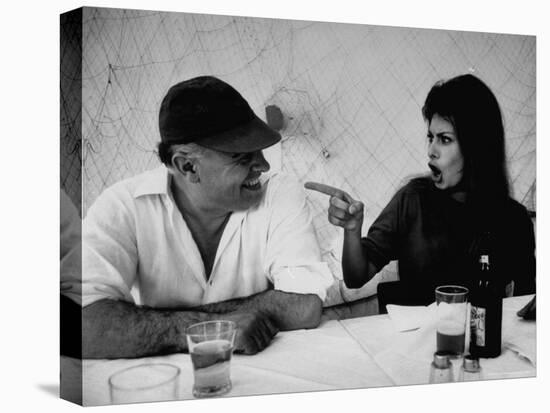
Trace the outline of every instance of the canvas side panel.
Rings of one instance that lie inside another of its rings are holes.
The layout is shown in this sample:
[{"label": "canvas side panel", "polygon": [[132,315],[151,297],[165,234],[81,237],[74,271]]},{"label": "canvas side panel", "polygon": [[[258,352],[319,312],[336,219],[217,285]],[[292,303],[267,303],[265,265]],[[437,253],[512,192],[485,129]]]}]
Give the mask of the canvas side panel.
[{"label": "canvas side panel", "polygon": [[[82,36],[83,10],[81,8],[60,15],[60,198],[60,257],[62,274],[70,273],[72,277],[81,280],[82,274],[81,248],[82,164]],[[82,405],[82,307],[74,301],[74,296],[81,296],[81,285],[71,285],[71,292],[73,299],[69,298],[67,283],[60,281],[60,398]],[[60,280],[67,280],[64,274]]]}]

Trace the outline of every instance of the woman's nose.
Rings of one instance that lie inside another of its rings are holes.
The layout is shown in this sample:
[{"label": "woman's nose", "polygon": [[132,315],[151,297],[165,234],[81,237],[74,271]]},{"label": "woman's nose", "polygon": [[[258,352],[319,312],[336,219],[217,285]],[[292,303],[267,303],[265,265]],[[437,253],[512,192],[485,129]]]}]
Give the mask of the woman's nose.
[{"label": "woman's nose", "polygon": [[438,154],[436,144],[435,146],[435,142],[431,142],[433,143],[428,143],[428,155],[429,159],[432,159],[437,158]]},{"label": "woman's nose", "polygon": [[260,149],[260,151],[256,151],[254,154],[252,165],[253,170],[261,172],[265,172],[269,171],[270,167],[269,163],[267,161],[263,155],[263,153]]}]

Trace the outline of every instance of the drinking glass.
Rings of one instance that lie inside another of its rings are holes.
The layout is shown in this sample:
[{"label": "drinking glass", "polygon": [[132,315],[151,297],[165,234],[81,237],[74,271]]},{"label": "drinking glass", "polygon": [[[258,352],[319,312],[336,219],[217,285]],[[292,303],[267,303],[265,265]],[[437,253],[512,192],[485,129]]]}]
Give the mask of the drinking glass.
[{"label": "drinking glass", "polygon": [[111,375],[108,381],[111,401],[112,404],[120,404],[158,401],[177,400],[178,396],[178,383],[181,370],[177,367],[169,364],[160,363],[158,364],[142,364],[124,369]]},{"label": "drinking glass", "polygon": [[198,398],[218,396],[226,393],[230,391],[232,387],[230,376],[230,362],[234,345],[236,330],[236,324],[230,321],[219,320],[199,323],[189,326],[186,330],[186,337],[193,367],[194,380],[193,395]]},{"label": "drinking glass", "polygon": [[468,290],[466,287],[455,285],[438,286],[435,291],[437,310],[436,309],[437,319],[437,333],[436,335],[437,351],[447,353],[450,355],[462,356],[464,352],[468,306]]}]

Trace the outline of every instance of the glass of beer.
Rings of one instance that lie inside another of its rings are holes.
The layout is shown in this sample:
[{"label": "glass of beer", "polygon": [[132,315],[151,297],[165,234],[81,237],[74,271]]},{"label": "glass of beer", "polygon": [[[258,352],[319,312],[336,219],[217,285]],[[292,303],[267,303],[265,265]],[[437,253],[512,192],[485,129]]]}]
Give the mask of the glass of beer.
[{"label": "glass of beer", "polygon": [[236,331],[236,326],[234,322],[220,320],[199,323],[189,326],[186,330],[186,337],[193,367],[194,378],[193,395],[198,398],[218,396],[226,393],[230,391],[232,386],[230,378],[230,361],[233,350]]},{"label": "glass of beer", "polygon": [[451,356],[463,356],[465,347],[465,338],[467,317],[468,291],[466,287],[455,285],[438,286],[435,291],[437,310],[436,309],[437,319],[437,332],[436,336],[437,346],[437,351],[447,353]]}]

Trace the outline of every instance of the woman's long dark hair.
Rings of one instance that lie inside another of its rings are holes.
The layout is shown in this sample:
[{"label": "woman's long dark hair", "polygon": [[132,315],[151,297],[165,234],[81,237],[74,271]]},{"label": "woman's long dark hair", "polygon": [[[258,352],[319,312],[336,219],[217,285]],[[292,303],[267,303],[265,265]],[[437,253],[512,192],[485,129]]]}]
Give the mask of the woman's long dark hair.
[{"label": "woman's long dark hair", "polygon": [[453,124],[464,160],[463,178],[461,184],[466,190],[468,194],[468,203],[489,213],[510,197],[505,152],[504,127],[500,108],[495,96],[486,84],[476,77],[470,74],[466,74],[436,83],[429,92],[422,110],[424,118],[428,123],[436,113]]}]

